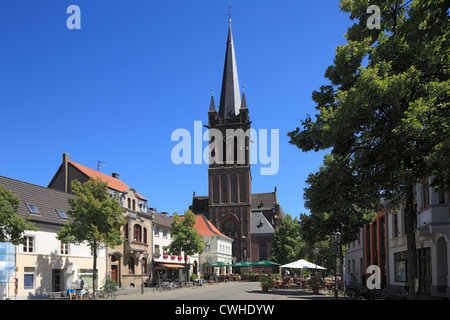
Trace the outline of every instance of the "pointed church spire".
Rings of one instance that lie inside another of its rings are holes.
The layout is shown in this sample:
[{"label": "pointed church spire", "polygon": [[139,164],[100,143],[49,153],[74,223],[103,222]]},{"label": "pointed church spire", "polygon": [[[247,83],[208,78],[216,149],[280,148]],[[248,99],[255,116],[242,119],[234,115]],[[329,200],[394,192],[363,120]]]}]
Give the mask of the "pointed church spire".
[{"label": "pointed church spire", "polygon": [[215,103],[213,93],[213,88],[211,91],[211,98],[209,112],[216,112]]},{"label": "pointed church spire", "polygon": [[243,85],[243,90],[241,104],[240,109],[247,109],[245,94],[244,87]]},{"label": "pointed church spire", "polygon": [[219,116],[222,118],[230,118],[234,117],[239,114],[239,109],[241,105],[240,93],[234,46],[232,33],[231,26],[231,18],[229,22],[228,36],[227,43],[225,59],[221,94],[219,108]]}]

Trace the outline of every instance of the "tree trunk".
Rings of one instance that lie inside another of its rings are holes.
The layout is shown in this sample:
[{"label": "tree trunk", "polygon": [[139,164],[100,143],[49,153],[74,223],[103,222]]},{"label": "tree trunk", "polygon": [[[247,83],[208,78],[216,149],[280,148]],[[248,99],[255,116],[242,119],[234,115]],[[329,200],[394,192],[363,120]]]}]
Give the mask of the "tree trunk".
[{"label": "tree trunk", "polygon": [[408,258],[407,262],[409,289],[409,300],[418,300],[418,283],[417,260],[416,239],[415,235],[416,219],[416,213],[414,209],[414,186],[412,185],[407,187],[405,196],[406,204],[405,213],[406,219],[406,224],[405,228],[407,237],[407,254]]},{"label": "tree trunk", "polygon": [[93,251],[93,293],[94,295],[96,291],[97,269],[97,249],[96,244],[94,241],[94,245],[92,249]]}]

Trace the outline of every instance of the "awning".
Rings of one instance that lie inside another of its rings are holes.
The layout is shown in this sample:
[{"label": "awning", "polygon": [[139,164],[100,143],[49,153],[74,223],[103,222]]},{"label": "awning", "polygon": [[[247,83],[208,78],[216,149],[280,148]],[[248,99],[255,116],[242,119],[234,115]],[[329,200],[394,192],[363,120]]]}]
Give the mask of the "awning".
[{"label": "awning", "polygon": [[161,267],[162,268],[185,268],[185,266],[181,264],[171,264],[163,263],[159,263],[155,265],[155,268]]}]

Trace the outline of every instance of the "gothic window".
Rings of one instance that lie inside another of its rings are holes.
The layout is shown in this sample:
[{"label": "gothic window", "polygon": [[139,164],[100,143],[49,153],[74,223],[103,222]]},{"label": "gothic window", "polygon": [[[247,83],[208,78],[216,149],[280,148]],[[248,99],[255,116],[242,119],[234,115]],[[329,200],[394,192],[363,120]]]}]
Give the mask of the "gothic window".
[{"label": "gothic window", "polygon": [[232,202],[238,202],[238,196],[237,183],[237,179],[236,175],[232,175],[231,178],[231,190]]},{"label": "gothic window", "polygon": [[227,203],[227,179],[225,175],[224,174],[221,178],[221,202],[223,203]]},{"label": "gothic window", "polygon": [[228,220],[224,222],[222,226],[222,233],[229,237],[233,239],[237,239],[237,227],[235,223],[231,220]]},{"label": "gothic window", "polygon": [[259,245],[259,261],[263,260],[267,260],[267,248],[266,243],[262,242]]},{"label": "gothic window", "polygon": [[220,184],[219,182],[220,180],[218,176],[214,176],[212,177],[213,181],[213,203],[220,203]]}]

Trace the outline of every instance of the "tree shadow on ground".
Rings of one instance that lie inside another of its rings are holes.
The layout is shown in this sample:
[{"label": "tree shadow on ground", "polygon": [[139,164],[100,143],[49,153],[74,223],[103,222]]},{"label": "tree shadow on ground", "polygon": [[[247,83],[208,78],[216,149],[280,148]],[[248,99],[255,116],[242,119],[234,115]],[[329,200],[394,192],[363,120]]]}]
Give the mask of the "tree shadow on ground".
[{"label": "tree shadow on ground", "polygon": [[260,294],[261,296],[268,295],[281,296],[294,299],[309,300],[333,300],[333,296],[328,295],[324,293],[312,293],[311,291],[297,290],[294,289],[290,290],[281,290],[277,289],[279,290],[269,290],[268,292],[264,292],[261,290],[251,290],[247,291],[247,293],[256,294]]}]

